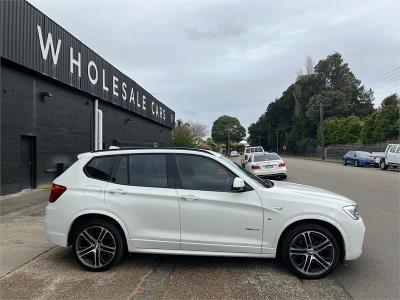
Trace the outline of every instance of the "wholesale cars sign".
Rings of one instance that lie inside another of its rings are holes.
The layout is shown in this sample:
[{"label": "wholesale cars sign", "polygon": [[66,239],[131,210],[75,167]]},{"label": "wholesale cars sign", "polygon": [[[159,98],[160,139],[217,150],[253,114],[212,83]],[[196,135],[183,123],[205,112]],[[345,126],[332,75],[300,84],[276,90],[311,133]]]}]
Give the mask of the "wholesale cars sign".
[{"label": "wholesale cars sign", "polygon": [[[138,84],[110,64],[46,16],[25,1],[0,1],[1,9],[0,20],[9,18],[12,22],[5,20],[6,24],[12,24],[6,28],[1,25],[1,56],[5,58],[23,65],[90,94],[98,98],[112,103],[156,122],[172,128],[175,123],[174,112],[145,90]],[[26,14],[32,17],[25,18]]]}]

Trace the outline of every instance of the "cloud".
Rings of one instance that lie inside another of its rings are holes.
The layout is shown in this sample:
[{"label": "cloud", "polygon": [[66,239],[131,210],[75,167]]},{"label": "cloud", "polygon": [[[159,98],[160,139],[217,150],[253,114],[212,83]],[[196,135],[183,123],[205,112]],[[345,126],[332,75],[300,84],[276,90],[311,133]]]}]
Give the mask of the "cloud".
[{"label": "cloud", "polygon": [[[213,121],[222,114],[234,115],[247,127],[264,112],[268,104],[281,94],[295,79],[297,70],[303,67],[306,56],[310,55],[317,61],[336,51],[340,53],[363,84],[400,65],[400,26],[398,16],[400,4],[397,0],[368,1],[349,1],[343,0],[323,2],[317,0],[299,1],[263,1],[247,0],[239,1],[187,0],[79,1],[29,0],[37,7],[115,66],[135,80],[156,97],[176,111],[177,118],[207,123],[211,127]],[[376,105],[388,94],[399,91],[400,84],[394,82],[375,90]]]}]

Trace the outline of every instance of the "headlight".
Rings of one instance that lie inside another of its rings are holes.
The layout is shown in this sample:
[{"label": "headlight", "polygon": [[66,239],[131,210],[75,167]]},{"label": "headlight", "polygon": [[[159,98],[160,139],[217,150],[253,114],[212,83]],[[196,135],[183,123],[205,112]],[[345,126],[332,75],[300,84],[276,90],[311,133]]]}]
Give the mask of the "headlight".
[{"label": "headlight", "polygon": [[351,217],[355,220],[358,220],[360,218],[358,210],[358,206],[356,205],[351,205],[347,206],[344,206],[342,209]]}]

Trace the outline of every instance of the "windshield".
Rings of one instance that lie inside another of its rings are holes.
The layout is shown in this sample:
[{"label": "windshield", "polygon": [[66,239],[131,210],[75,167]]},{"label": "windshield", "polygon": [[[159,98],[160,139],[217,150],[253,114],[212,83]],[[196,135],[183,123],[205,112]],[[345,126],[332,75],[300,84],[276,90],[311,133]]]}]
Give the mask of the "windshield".
[{"label": "windshield", "polygon": [[358,154],[356,155],[365,156],[369,156],[372,154],[370,152],[360,151],[355,152]]},{"label": "windshield", "polygon": [[280,158],[277,154],[273,153],[269,153],[267,154],[255,155],[254,158],[254,162],[268,161],[271,160],[280,160]]},{"label": "windshield", "polygon": [[255,181],[255,182],[263,187],[265,187],[269,188],[274,186],[273,182],[269,180],[265,180],[265,181],[261,179],[244,168],[235,163],[231,160],[225,157],[221,156],[219,158],[225,161],[237,171],[244,173],[249,177]]}]

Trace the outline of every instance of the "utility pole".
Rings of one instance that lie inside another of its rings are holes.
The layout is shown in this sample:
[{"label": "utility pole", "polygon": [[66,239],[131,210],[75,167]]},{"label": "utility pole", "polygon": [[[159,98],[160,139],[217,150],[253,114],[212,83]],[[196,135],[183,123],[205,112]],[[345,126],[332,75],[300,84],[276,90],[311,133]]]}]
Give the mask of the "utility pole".
[{"label": "utility pole", "polygon": [[324,113],[323,106],[324,108],[322,101],[319,105],[320,113],[320,125],[321,143],[321,159],[324,160],[325,158],[325,150],[324,133]]},{"label": "utility pole", "polygon": [[277,127],[276,132],[276,153],[279,154],[279,132]]}]

